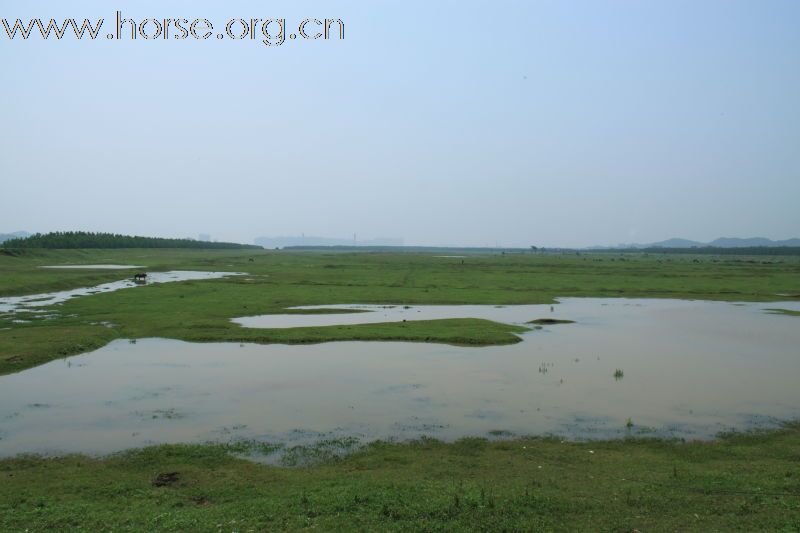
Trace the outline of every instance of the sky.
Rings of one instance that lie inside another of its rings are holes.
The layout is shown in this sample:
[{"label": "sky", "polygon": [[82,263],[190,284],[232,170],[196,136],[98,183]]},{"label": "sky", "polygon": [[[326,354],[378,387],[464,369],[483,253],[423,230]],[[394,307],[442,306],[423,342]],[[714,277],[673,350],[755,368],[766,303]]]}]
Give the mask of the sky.
[{"label": "sky", "polygon": [[[794,0],[614,1],[231,1],[183,0],[51,1],[3,0],[0,18],[105,18],[99,39],[9,39],[0,25],[0,99],[3,103],[0,133],[0,232],[80,230],[172,237],[211,235],[213,239],[250,242],[258,236],[399,237],[408,245],[496,246],[582,246],[652,242],[676,236],[705,242],[721,236],[800,237],[800,3]],[[279,46],[266,46],[257,39],[108,39],[118,8],[127,19],[208,18],[217,34],[231,18],[286,18],[287,36],[306,18],[343,20],[345,39],[289,40]]]}]

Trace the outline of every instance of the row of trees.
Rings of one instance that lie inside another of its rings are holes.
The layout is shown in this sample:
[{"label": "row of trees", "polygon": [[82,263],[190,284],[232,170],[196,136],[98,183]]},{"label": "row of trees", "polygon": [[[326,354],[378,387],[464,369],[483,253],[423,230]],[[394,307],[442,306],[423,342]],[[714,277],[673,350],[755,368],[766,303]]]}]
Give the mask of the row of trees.
[{"label": "row of trees", "polygon": [[60,249],[101,248],[105,249],[118,248],[184,248],[207,249],[260,249],[260,246],[231,243],[198,241],[190,239],[175,239],[133,236],[128,236],[119,234],[84,232],[53,232],[45,234],[38,233],[29,237],[13,239],[4,242],[2,246],[7,249],[26,249],[35,248]]}]

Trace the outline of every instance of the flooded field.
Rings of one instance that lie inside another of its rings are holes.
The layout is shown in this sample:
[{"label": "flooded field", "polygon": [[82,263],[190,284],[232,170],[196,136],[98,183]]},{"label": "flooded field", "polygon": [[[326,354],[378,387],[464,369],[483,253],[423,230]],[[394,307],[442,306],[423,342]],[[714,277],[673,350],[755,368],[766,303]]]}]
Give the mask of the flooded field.
[{"label": "flooded field", "polygon": [[[125,279],[96,286],[49,293],[7,297],[0,297],[0,312],[14,312],[20,310],[27,310],[31,308],[48,306],[66,301],[72,298],[94,294],[110,292],[135,287],[140,285],[129,279]],[[149,273],[145,284],[177,282],[182,281],[216,279],[233,275],[240,275],[240,273],[228,272],[180,271],[171,271],[167,272],[155,272]]]},{"label": "flooded field", "polygon": [[65,265],[43,266],[39,268],[54,269],[83,269],[106,270],[116,270],[129,269],[142,268],[144,267],[133,265],[105,264],[80,264],[78,265]]},{"label": "flooded field", "polygon": [[550,306],[424,306],[417,309],[400,307],[340,315],[287,315],[274,319],[286,327],[299,324],[290,320],[380,317],[384,312],[393,320],[406,316],[473,316],[520,324],[542,318],[571,319],[573,324],[548,325],[523,335],[523,343],[500,347],[467,348],[436,344],[383,342],[347,342],[292,346],[280,345],[195,344],[159,339],[115,342],[95,352],[56,361],[0,379],[0,454],[78,452],[103,453],[156,443],[255,440],[301,445],[322,439],[348,437],[406,439],[426,435],[449,440],[464,436],[555,434],[568,438],[598,438],[630,435],[707,439],[724,430],[774,426],[779,420],[800,416],[800,354],[800,330],[795,317],[765,313],[767,307],[799,308],[798,303],[740,304],[671,300],[563,299],[551,313]]}]

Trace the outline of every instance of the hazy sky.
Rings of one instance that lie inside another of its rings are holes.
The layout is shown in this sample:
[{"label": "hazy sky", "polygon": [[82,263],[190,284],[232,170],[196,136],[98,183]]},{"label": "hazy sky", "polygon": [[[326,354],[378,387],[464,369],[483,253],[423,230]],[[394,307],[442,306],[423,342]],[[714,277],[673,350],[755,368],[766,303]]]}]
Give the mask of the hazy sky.
[{"label": "hazy sky", "polygon": [[[570,246],[654,241],[677,236],[707,241],[720,236],[800,237],[800,1],[702,1],[361,1],[55,1],[3,0],[0,18],[106,18],[101,37],[95,41],[73,39],[10,41],[0,26],[0,94],[3,126],[0,133],[0,232],[77,229],[178,237],[209,233],[215,239],[249,242],[259,235],[402,237],[407,244],[439,245]],[[289,41],[271,49],[257,41],[106,40],[118,8],[131,18],[207,18],[220,30],[230,18],[285,18],[292,32],[303,18],[341,18],[345,24],[345,41]]]}]

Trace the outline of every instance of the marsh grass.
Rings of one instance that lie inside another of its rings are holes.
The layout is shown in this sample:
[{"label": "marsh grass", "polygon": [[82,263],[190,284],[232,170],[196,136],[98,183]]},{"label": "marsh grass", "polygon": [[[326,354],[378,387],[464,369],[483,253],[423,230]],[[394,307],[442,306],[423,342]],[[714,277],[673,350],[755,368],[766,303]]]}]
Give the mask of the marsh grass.
[{"label": "marsh grass", "polygon": [[282,447],[275,451],[279,457],[279,464],[286,467],[311,466],[325,463],[329,464],[341,460],[362,446],[360,439],[353,437],[324,439],[307,445],[297,445],[289,447]]},{"label": "marsh grass", "polygon": [[777,308],[769,308],[764,310],[770,314],[774,314],[790,316],[800,316],[800,311],[789,310],[785,309]]},{"label": "marsh grass", "polygon": [[[355,448],[345,455],[312,452],[313,461],[299,460],[290,468],[254,463],[237,456],[258,444],[156,446],[97,458],[74,456],[58,458],[22,457],[0,460],[0,530],[218,531],[223,523],[233,530],[407,531],[411,530],[486,531],[508,530],[622,531],[793,530],[800,519],[800,488],[796,466],[800,439],[800,426],[792,423],[781,430],[728,435],[714,442],[683,443],[675,441],[631,438],[617,441],[565,442],[549,437],[489,441],[475,438],[446,443],[427,438],[405,443],[376,442]],[[348,448],[352,443],[333,441],[322,448]]]},{"label": "marsh grass", "polygon": [[[450,444],[424,438],[404,444],[380,442],[364,445],[344,439],[290,448],[252,441],[223,444],[158,446],[96,458],[77,455],[55,458],[27,456],[0,460],[0,531],[82,530],[147,531],[288,531],[314,529],[328,531],[518,531],[522,530],[565,531],[796,531],[800,522],[799,425],[772,432],[727,435],[712,443],[685,443],[640,438],[576,444],[555,439],[464,439]],[[287,330],[245,330],[229,323],[230,318],[257,313],[283,312],[287,307],[350,302],[405,305],[436,304],[552,304],[557,296],[656,297],[740,301],[778,301],[797,289],[800,261],[792,256],[771,262],[731,256],[711,259],[685,256],[635,255],[616,262],[594,255],[472,255],[463,264],[453,265],[425,255],[168,250],[33,251],[0,253],[0,295],[21,295],[90,286],[120,279],[120,272],[38,269],[43,265],[70,262],[138,264],[148,271],[187,270],[248,271],[247,277],[142,287],[74,299],[60,306],[58,319],[0,329],[0,373],[15,372],[65,356],[94,350],[117,338],[165,337],[201,342],[307,343],[340,340],[396,340],[449,343],[476,346],[517,342],[524,328],[480,320],[451,320]],[[291,468],[255,464],[242,456],[272,456]],[[544,374],[553,364],[542,363],[539,371]]]},{"label": "marsh grass", "polygon": [[[662,261],[657,254],[628,256],[626,262],[603,262],[603,255],[580,254],[471,255],[464,264],[449,264],[429,255],[405,253],[310,253],[245,250],[136,250],[29,250],[0,255],[0,295],[32,294],[97,285],[120,279],[120,271],[43,269],[38,266],[69,263],[114,264],[138,264],[146,271],[191,270],[246,272],[246,276],[148,286],[77,298],[58,306],[59,317],[27,324],[5,323],[0,327],[0,374],[14,372],[60,357],[90,351],[116,338],[164,337],[195,342],[311,343],[344,340],[385,340],[446,343],[467,346],[501,345],[518,342],[526,328],[476,320],[464,320],[263,330],[243,328],[229,322],[232,317],[285,312],[289,306],[352,303],[407,306],[426,304],[551,304],[559,296],[660,297],[739,301],[775,301],[794,291],[800,271],[800,258],[788,256],[779,261],[752,261],[731,255],[714,262],[704,259],[696,263],[683,256],[671,256]],[[109,322],[119,325],[111,330],[95,324]]]}]

